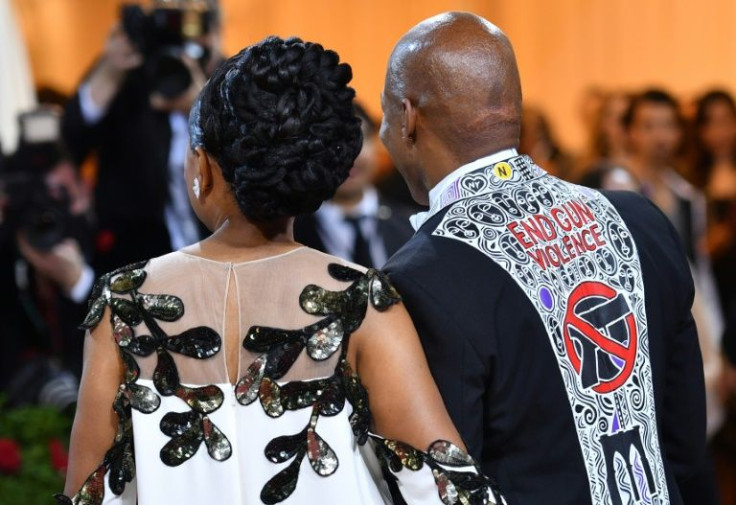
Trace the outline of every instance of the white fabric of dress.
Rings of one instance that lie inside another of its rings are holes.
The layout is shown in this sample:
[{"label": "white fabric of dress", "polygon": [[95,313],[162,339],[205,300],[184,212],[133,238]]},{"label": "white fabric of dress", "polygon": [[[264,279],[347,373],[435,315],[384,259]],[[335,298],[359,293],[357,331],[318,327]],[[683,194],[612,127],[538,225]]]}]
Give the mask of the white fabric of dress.
[{"label": "white fabric of dress", "polygon": [[[385,276],[302,246],[281,255],[240,263],[215,261],[179,251],[106,275],[96,284],[85,325],[110,324],[127,372],[114,406],[120,420],[117,436],[104,461],[74,498],[58,496],[59,503],[87,504],[287,504],[336,503],[356,505],[392,503],[391,492],[412,504],[453,504],[465,495],[477,503],[495,503],[498,495],[468,455],[448,442],[437,442],[427,453],[369,434],[368,396],[345,359],[350,335],[358,330],[367,310],[387,311],[400,299]],[[238,353],[238,373],[229,372],[227,357]],[[109,322],[101,317],[107,306],[112,314]]]}]

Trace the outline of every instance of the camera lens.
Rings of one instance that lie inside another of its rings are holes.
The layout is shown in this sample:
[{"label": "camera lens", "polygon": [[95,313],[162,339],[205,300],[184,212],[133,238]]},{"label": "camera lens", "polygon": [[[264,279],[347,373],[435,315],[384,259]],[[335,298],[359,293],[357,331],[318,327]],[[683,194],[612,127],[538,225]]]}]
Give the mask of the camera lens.
[{"label": "camera lens", "polygon": [[177,47],[161,51],[149,61],[149,73],[153,91],[158,93],[168,99],[173,99],[184,93],[192,85],[192,77],[188,68],[181,59],[181,50]]},{"label": "camera lens", "polygon": [[48,251],[63,240],[65,235],[64,216],[60,210],[51,206],[42,206],[35,208],[31,208],[25,217],[21,229],[30,245],[34,248],[43,251]]}]

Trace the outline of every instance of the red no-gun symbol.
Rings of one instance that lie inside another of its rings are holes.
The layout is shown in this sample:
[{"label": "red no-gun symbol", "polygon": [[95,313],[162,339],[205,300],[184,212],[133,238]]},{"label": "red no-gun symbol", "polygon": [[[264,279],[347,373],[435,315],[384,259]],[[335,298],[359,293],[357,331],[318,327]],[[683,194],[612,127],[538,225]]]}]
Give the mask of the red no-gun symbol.
[{"label": "red no-gun symbol", "polygon": [[608,393],[617,389],[625,383],[633,370],[637,348],[637,329],[635,317],[624,296],[611,287],[601,283],[592,281],[581,284],[574,289],[569,298],[563,329],[564,340],[568,357],[575,370],[579,374],[583,388],[591,388],[598,393]]}]

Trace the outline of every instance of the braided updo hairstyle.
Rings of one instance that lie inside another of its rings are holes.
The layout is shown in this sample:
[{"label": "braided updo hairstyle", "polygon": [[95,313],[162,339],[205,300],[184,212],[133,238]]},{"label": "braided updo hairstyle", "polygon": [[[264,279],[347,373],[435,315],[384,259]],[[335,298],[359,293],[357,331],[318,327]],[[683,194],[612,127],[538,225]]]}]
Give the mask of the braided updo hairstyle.
[{"label": "braided updo hairstyle", "polygon": [[353,107],[354,90],[347,85],[352,77],[351,66],[340,62],[336,52],[324,49],[321,45],[292,38],[285,40],[275,37],[269,37],[231,57],[217,69],[198,97],[190,117],[190,136],[193,149],[200,146],[219,163],[224,178],[232,187],[239,207],[245,216],[254,220],[264,220],[313,212],[326,200],[333,196],[337,188],[347,177],[362,144],[360,121],[355,115]]}]

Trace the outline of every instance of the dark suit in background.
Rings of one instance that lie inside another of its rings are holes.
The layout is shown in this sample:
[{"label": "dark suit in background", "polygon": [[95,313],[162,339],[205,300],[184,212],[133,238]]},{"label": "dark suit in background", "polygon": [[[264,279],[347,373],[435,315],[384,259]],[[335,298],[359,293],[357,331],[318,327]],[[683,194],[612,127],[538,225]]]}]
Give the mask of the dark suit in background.
[{"label": "dark suit in background", "polygon": [[[365,266],[381,267],[384,262],[407,242],[414,232],[409,222],[410,210],[404,207],[379,200],[379,205],[377,211],[374,215],[361,217],[365,219],[371,219],[375,221],[375,232],[363,238],[369,243],[369,250],[383,249],[382,251],[371,255],[371,264]],[[326,253],[340,256],[349,261],[360,263],[355,256],[355,250],[347,251],[333,250],[328,246],[331,234],[340,233],[335,228],[325,224],[318,216],[319,211],[314,214],[300,216],[296,219],[294,227],[295,240],[307,246]],[[371,241],[378,241],[377,247],[372,246]],[[352,237],[348,241],[355,243]]]},{"label": "dark suit in background", "polygon": [[103,273],[132,262],[165,254],[172,249],[164,215],[164,211],[168,197],[168,165],[171,140],[171,130],[168,113],[153,110],[149,103],[149,93],[141,68],[129,72],[121,88],[102,119],[91,126],[84,120],[78,91],[66,106],[62,127],[62,136],[76,164],[80,165],[94,152],[97,156],[97,182],[95,188],[95,211],[98,227],[94,265],[96,272]]}]

